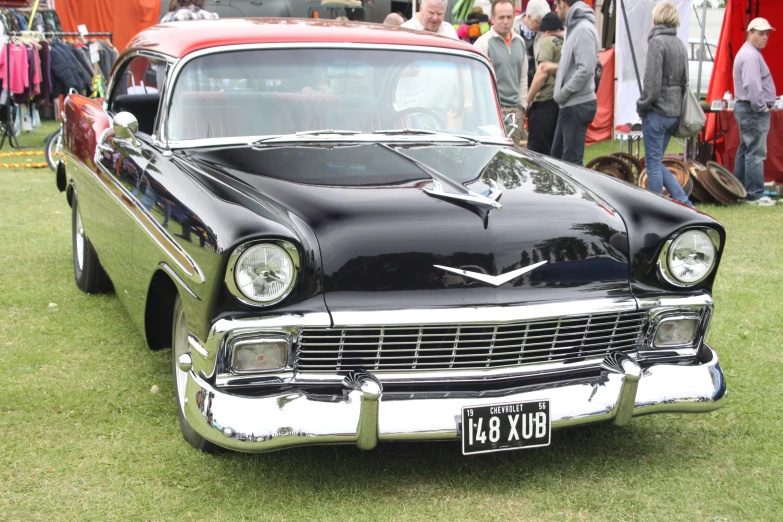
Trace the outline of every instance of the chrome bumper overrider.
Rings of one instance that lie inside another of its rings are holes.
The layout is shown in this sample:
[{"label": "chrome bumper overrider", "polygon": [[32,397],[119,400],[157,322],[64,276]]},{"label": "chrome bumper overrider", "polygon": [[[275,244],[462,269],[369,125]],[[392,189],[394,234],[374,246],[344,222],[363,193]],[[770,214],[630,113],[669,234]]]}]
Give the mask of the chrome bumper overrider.
[{"label": "chrome bumper overrider", "polygon": [[691,365],[659,364],[644,368],[629,357],[613,354],[605,358],[599,376],[479,392],[384,392],[382,384],[368,372],[354,372],[345,378],[342,394],[324,395],[293,391],[259,397],[229,394],[211,386],[191,370],[187,384],[185,414],[190,425],[204,438],[220,446],[244,452],[264,452],[305,445],[351,443],[363,449],[371,449],[380,441],[405,440],[447,440],[460,438],[460,416],[462,407],[549,399],[552,427],[558,428],[611,420],[618,425],[628,424],[633,416],[671,412],[694,413],[710,411],[720,407],[727,396],[726,385],[716,352],[704,344],[699,362]]}]

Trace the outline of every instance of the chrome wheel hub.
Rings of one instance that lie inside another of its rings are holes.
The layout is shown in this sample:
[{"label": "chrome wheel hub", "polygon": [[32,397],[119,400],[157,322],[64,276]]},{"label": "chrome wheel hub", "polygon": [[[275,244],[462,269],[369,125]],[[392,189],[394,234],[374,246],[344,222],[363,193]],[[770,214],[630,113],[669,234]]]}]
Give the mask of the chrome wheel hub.
[{"label": "chrome wheel hub", "polygon": [[180,306],[174,319],[173,352],[172,357],[176,388],[177,397],[180,407],[184,412],[185,394],[188,374],[179,367],[180,356],[189,352],[187,341],[187,324],[184,309]]},{"label": "chrome wheel hub", "polygon": [[76,213],[76,242],[75,246],[76,252],[76,259],[79,270],[82,270],[84,266],[84,243],[85,243],[83,226],[80,214],[79,208],[77,206]]}]

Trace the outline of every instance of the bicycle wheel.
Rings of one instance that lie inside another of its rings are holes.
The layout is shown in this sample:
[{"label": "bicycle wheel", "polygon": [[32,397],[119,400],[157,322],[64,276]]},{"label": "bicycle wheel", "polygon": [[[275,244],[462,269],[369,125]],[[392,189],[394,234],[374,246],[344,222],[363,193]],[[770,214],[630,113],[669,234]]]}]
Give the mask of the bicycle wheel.
[{"label": "bicycle wheel", "polygon": [[61,158],[60,155],[62,149],[61,136],[61,129],[58,129],[48,137],[44,149],[46,161],[49,167],[56,172],[57,164]]}]

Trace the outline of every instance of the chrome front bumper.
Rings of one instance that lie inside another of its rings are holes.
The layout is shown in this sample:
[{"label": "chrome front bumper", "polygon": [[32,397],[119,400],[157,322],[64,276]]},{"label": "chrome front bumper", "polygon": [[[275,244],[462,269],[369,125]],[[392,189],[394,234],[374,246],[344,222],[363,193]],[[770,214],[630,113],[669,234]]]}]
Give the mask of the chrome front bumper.
[{"label": "chrome front bumper", "polygon": [[624,426],[635,416],[667,412],[690,413],[707,412],[721,407],[727,396],[726,382],[715,351],[705,345],[698,363],[691,365],[657,364],[643,369],[630,357],[612,354],[603,361],[600,376],[472,393],[464,392],[384,392],[381,383],[369,373],[355,372],[344,379],[342,394],[321,396],[297,390],[259,397],[230,394],[211,386],[190,370],[186,390],[185,415],[191,426],[204,438],[222,447],[245,452],[262,452],[315,444],[354,444],[363,449],[371,449],[380,441],[409,440],[457,440],[461,435],[459,425],[462,407],[549,399],[552,428],[608,421]]}]

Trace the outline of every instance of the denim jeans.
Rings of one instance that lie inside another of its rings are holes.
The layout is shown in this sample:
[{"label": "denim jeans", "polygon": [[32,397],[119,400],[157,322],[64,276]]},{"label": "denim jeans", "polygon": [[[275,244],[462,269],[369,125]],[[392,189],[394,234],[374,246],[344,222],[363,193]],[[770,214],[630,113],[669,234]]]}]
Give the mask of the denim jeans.
[{"label": "denim jeans", "polygon": [[763,196],[763,184],[764,180],[763,163],[767,156],[767,138],[770,128],[770,112],[754,112],[748,102],[736,102],[734,109],[734,116],[739,126],[740,136],[740,145],[737,151],[735,162],[734,175],[746,188],[748,200],[757,200]]},{"label": "denim jeans", "polygon": [[663,156],[671,138],[679,126],[679,118],[660,115],[656,112],[652,111],[642,117],[642,126],[645,155],[645,167],[647,171],[647,189],[652,192],[662,194],[664,186],[673,199],[692,206],[686,194],[675,177],[662,163]]},{"label": "denim jeans", "polygon": [[584,152],[587,130],[589,125],[595,117],[597,106],[596,100],[570,106],[560,107],[551,152],[552,157],[577,165],[583,165]]}]

